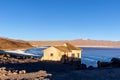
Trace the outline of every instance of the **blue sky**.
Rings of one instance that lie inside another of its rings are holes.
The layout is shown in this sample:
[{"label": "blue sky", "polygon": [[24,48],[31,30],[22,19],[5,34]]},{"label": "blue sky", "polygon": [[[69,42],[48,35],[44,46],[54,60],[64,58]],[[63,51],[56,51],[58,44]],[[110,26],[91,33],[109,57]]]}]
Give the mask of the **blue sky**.
[{"label": "blue sky", "polygon": [[120,1],[118,0],[0,0],[0,36],[3,37],[7,37],[16,39],[31,40],[70,40],[83,38],[87,38],[99,40],[120,40]]}]

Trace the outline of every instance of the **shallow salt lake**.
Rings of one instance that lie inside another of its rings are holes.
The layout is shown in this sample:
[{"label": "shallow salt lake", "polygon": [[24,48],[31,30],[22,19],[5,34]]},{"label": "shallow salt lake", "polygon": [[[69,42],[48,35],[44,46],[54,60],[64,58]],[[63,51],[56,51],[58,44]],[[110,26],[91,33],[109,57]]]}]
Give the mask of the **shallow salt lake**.
[{"label": "shallow salt lake", "polygon": [[83,48],[82,55],[82,60],[81,58],[82,63],[84,63],[88,66],[93,65],[91,66],[97,67],[97,61],[99,60],[100,61],[104,61],[108,62],[114,57],[120,57],[120,48]]},{"label": "shallow salt lake", "polygon": [[[120,57],[120,48],[81,48],[83,49],[82,54],[81,62],[87,65],[87,66],[91,66],[91,65],[95,67],[97,67],[97,63],[98,59],[100,61],[105,61],[109,62],[113,57]],[[32,53],[33,54],[42,56],[43,54],[42,49],[43,51],[46,47],[45,48],[41,47],[43,48],[37,48],[26,50],[27,53]]]}]

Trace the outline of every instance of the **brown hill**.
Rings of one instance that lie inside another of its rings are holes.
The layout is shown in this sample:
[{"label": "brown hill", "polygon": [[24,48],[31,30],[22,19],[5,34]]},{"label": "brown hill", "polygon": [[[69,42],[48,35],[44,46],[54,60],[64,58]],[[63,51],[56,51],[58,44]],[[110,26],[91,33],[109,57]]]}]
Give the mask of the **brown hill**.
[{"label": "brown hill", "polygon": [[0,49],[18,49],[31,48],[32,47],[28,42],[20,40],[16,40],[5,38],[0,38]]},{"label": "brown hill", "polygon": [[97,40],[88,40],[79,39],[75,40],[71,40],[59,41],[29,41],[30,44],[34,46],[38,46],[36,47],[41,46],[46,46],[57,45],[61,45],[66,42],[72,43],[73,44],[77,46],[90,47],[120,47],[120,41],[111,41]]}]

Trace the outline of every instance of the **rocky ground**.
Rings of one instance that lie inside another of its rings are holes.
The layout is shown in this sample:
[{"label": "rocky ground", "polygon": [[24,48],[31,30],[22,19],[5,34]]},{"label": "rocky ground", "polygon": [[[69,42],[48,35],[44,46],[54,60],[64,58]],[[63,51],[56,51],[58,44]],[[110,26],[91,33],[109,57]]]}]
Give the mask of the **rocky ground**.
[{"label": "rocky ground", "polygon": [[[1,72],[0,79],[1,80],[51,80],[48,78],[52,76],[52,74],[49,74],[45,71],[41,70],[37,72],[28,73],[27,74],[25,70],[22,70],[17,73],[18,72],[12,72],[9,70],[10,71],[8,71],[4,70],[0,71]],[[4,71],[4,72],[3,73],[3,71]]]},{"label": "rocky ground", "polygon": [[105,69],[100,69],[86,70],[82,70],[70,71],[72,72],[62,74],[56,75],[53,76],[53,80],[120,80],[120,68],[103,68]]},{"label": "rocky ground", "polygon": [[0,55],[0,80],[120,80],[120,68],[104,67],[99,68],[95,68],[89,67],[91,68],[84,69],[84,67],[83,66],[82,70],[77,70],[75,67],[75,66],[68,64],[63,64],[55,62],[44,62],[40,61],[39,57],[38,59],[30,58],[22,58],[24,59],[13,58],[8,55],[7,56],[5,55]]},{"label": "rocky ground", "polygon": [[44,70],[40,69],[39,68],[40,65],[37,65],[40,63],[40,59],[38,58],[34,59],[36,58],[23,58],[25,57],[21,58],[17,57],[16,58],[14,57],[10,57],[10,55],[0,55],[0,80],[50,80],[46,77],[49,77],[53,75],[48,73]]},{"label": "rocky ground", "polygon": [[60,74],[62,74],[66,72],[69,72],[69,70],[74,70],[74,68],[68,65],[55,62],[43,62],[38,58],[20,58],[16,57],[16,58],[11,57],[8,55],[0,55],[0,80],[49,80],[49,79],[51,80],[53,75]]}]

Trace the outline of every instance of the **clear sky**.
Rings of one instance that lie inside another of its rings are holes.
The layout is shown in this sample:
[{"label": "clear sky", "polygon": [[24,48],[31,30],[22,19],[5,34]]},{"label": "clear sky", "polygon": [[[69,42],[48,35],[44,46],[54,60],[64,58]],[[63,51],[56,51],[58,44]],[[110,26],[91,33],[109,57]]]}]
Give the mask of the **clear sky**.
[{"label": "clear sky", "polygon": [[120,40],[120,0],[0,0],[0,36],[3,37],[7,37],[16,39],[31,40],[70,40],[74,39],[87,38],[99,40]]}]

